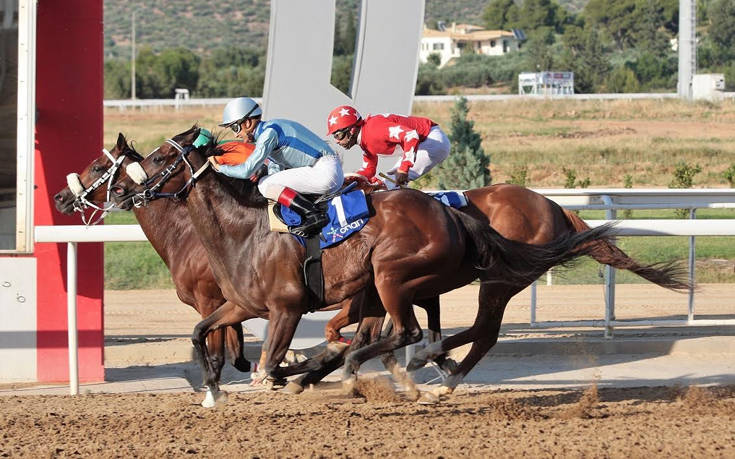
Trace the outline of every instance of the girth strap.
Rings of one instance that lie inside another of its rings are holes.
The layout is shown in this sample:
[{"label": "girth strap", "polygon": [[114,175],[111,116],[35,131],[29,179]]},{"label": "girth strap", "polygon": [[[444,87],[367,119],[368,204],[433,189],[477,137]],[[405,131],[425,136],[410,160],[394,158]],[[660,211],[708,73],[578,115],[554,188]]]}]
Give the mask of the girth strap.
[{"label": "girth strap", "polygon": [[320,238],[320,234],[316,234],[306,239],[306,258],[303,266],[305,283],[308,290],[311,294],[313,300],[312,305],[309,310],[312,312],[324,306],[324,282],[321,258]]}]

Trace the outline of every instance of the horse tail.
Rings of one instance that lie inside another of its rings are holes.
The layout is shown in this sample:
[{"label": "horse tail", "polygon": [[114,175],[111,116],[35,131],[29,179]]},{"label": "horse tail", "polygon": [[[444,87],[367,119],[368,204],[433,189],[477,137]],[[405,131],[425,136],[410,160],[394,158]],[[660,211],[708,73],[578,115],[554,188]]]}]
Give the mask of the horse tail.
[{"label": "horse tail", "polygon": [[500,274],[500,279],[482,279],[490,281],[497,281],[517,285],[528,285],[537,279],[550,268],[557,265],[566,265],[579,257],[587,255],[592,248],[589,242],[614,237],[613,224],[608,224],[579,232],[568,232],[547,244],[541,245],[533,245],[507,239],[490,226],[471,216],[452,209],[466,231],[472,247],[468,247],[476,268],[485,273],[490,270]]},{"label": "horse tail", "polygon": [[[630,257],[613,243],[606,239],[590,242],[588,255],[600,263],[605,264],[617,269],[628,270],[653,283],[672,290],[687,290],[691,288],[691,284],[685,279],[686,271],[678,261],[656,263],[647,265],[642,265]],[[565,216],[576,232],[588,231],[590,227],[575,213],[566,209],[562,209]]]}]

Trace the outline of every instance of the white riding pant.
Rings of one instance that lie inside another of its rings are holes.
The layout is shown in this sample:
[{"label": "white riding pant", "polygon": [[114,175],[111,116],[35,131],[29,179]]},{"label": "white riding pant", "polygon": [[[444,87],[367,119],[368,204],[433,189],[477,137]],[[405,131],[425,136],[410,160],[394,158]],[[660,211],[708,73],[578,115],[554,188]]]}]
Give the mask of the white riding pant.
[{"label": "white riding pant", "polygon": [[[448,156],[450,151],[450,142],[448,138],[438,125],[432,127],[426,139],[418,144],[416,154],[415,162],[408,172],[408,179],[412,181],[427,173],[438,164],[445,160]],[[395,164],[386,174],[393,178],[402,161],[402,157]],[[391,182],[386,180],[386,186],[390,189],[396,186]]]},{"label": "white riding pant", "polygon": [[284,170],[262,178],[258,184],[258,190],[267,198],[276,201],[285,187],[290,188],[299,193],[314,194],[323,194],[337,191],[342,185],[344,180],[342,166],[337,155],[324,155],[311,166],[300,167]]}]

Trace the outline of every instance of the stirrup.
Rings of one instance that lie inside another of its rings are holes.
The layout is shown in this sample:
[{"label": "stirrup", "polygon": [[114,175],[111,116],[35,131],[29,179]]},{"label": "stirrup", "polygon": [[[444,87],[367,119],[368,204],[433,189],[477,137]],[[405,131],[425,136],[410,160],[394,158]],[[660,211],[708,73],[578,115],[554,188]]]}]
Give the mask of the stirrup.
[{"label": "stirrup", "polygon": [[[328,223],[329,219],[325,213],[320,213],[314,221],[294,226],[289,226],[288,228],[291,233],[299,236],[308,238],[309,237],[320,233],[322,228]],[[303,219],[307,219],[306,217]]]}]

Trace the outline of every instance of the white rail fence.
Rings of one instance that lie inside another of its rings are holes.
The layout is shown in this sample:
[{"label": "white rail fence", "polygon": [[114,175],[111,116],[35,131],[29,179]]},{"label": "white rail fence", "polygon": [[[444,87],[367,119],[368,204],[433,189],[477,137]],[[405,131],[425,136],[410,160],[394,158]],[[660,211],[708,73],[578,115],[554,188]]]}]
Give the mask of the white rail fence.
[{"label": "white rail fence", "polygon": [[[595,227],[615,219],[617,209],[646,209],[685,208],[690,210],[690,220],[623,220],[616,227],[620,236],[690,236],[689,262],[690,280],[694,281],[695,236],[735,236],[735,220],[723,219],[695,220],[695,210],[699,208],[735,208],[735,190],[724,189],[720,190],[601,189],[559,190],[543,189],[538,191],[568,209],[606,210],[606,220],[586,220],[590,226]],[[35,243],[67,243],[67,301],[70,391],[72,395],[78,394],[77,294],[77,244],[81,242],[131,242],[148,241],[139,225],[103,225],[95,226],[68,225],[64,226],[35,226]],[[700,326],[735,325],[735,319],[711,320],[695,319],[694,290],[689,292],[689,310],[687,320],[677,321],[673,320],[615,321],[615,270],[605,266],[605,316],[603,320],[566,322],[560,321],[536,322],[536,284],[532,284],[530,324],[534,327],[544,328],[573,326],[586,327],[605,327],[605,337],[612,337],[615,326]]]},{"label": "white rail fence", "polygon": [[[591,94],[547,95],[526,95],[504,94],[470,95],[464,95],[469,101],[499,101],[545,99],[597,100],[606,100],[677,99],[681,97],[676,93],[608,93],[606,94]],[[224,106],[231,98],[191,98],[186,100],[178,99],[112,99],[103,101],[104,107],[117,108],[122,111],[133,108],[172,107],[177,109],[187,106]],[[453,102],[460,96],[454,95],[427,95],[427,96],[414,96],[414,102]],[[721,96],[724,100],[735,98],[735,92],[723,92]],[[255,98],[259,103],[261,98]]]}]

